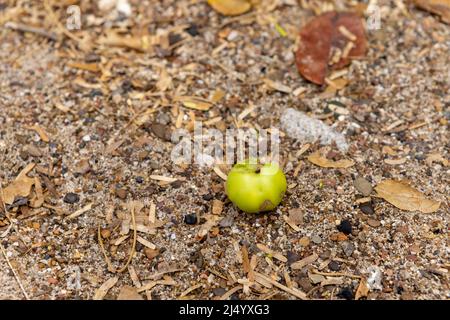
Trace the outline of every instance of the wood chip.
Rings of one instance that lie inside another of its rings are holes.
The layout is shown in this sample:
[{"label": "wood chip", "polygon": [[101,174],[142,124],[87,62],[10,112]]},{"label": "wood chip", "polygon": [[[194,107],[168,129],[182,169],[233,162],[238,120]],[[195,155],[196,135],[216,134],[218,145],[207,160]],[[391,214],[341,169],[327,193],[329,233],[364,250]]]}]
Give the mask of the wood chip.
[{"label": "wood chip", "polygon": [[140,288],[142,285],[135,269],[132,265],[129,265],[128,268],[128,272],[129,270],[130,277],[133,283],[136,288]]},{"label": "wood chip", "polygon": [[384,159],[384,161],[386,164],[393,165],[397,165],[404,164],[407,160],[407,159],[405,156],[404,158],[396,159]]},{"label": "wood chip", "polygon": [[280,253],[272,250],[263,244],[259,243],[257,245],[258,249],[259,249],[265,253],[282,262],[285,263],[287,262],[287,258],[285,257]]},{"label": "wood chip", "polygon": [[[156,234],[156,230],[153,228],[147,227],[149,226],[142,225],[138,224],[140,225],[136,225],[136,231],[152,235]],[[130,229],[133,230],[134,230],[134,226],[132,225],[130,225]]]},{"label": "wood chip", "polygon": [[114,277],[109,279],[100,286],[96,291],[94,295],[93,300],[103,300],[103,299],[111,288],[115,286],[119,279],[118,277]]},{"label": "wood chip", "polygon": [[266,85],[271,89],[281,92],[286,93],[291,93],[292,91],[293,90],[289,87],[280,83],[267,78],[264,78],[263,80]]},{"label": "wood chip", "polygon": [[293,222],[289,216],[283,215],[283,218],[285,221],[294,231],[298,232],[302,229],[300,228]]},{"label": "wood chip", "polygon": [[190,287],[184,291],[180,294],[179,298],[182,298],[186,296],[191,292],[199,288],[203,287],[203,284],[201,283],[194,285]]},{"label": "wood chip", "polygon": [[213,171],[221,178],[225,181],[227,180],[227,175],[222,171],[221,170],[219,167],[215,166],[214,168],[213,166]]},{"label": "wood chip", "polygon": [[126,235],[122,236],[119,238],[111,242],[116,246],[119,246],[122,242],[129,238],[129,235]]},{"label": "wood chip", "polygon": [[92,209],[92,207],[93,203],[89,203],[91,204],[88,204],[82,208],[67,216],[66,219],[73,219],[78,217],[90,210]]},{"label": "wood chip", "polygon": [[180,101],[184,107],[191,109],[202,111],[207,111],[213,106],[213,102],[199,97],[189,96],[179,96],[174,98],[175,101]]},{"label": "wood chip", "polygon": [[199,232],[198,231],[197,236],[200,240],[201,239],[206,236],[211,229],[213,227],[217,225],[219,221],[224,217],[222,216],[210,215],[206,215],[205,217],[207,221],[201,226]]},{"label": "wood chip", "polygon": [[150,203],[149,218],[149,223],[151,224],[155,224],[156,220],[156,206],[153,201]]},{"label": "wood chip", "polygon": [[178,180],[177,178],[173,178],[159,175],[150,175],[149,179],[156,180],[171,183],[172,183]]},{"label": "wood chip", "polygon": [[48,143],[50,140],[48,135],[46,131],[42,127],[38,125],[34,125],[34,126],[29,127],[29,129],[34,130],[39,136],[42,141]]},{"label": "wood chip", "polygon": [[222,213],[223,209],[223,205],[224,205],[222,201],[215,199],[213,200],[212,209],[212,214],[216,215],[220,215]]},{"label": "wood chip", "polygon": [[236,292],[243,289],[243,286],[239,285],[240,286],[237,286],[231,289],[224,294],[218,299],[220,300],[226,300],[230,297]]},{"label": "wood chip", "polygon": [[274,280],[269,277],[257,272],[255,272],[257,279],[261,279],[288,293],[298,298],[303,300],[307,300],[308,299],[305,293],[297,289],[287,287]]},{"label": "wood chip", "polygon": [[315,253],[313,253],[313,254],[296,262],[292,263],[290,267],[291,267],[292,270],[297,270],[301,269],[310,264],[314,262],[318,259],[318,255]]},{"label": "wood chip", "polygon": [[137,237],[137,241],[146,247],[152,249],[156,249],[156,245],[145,239],[139,236]]}]

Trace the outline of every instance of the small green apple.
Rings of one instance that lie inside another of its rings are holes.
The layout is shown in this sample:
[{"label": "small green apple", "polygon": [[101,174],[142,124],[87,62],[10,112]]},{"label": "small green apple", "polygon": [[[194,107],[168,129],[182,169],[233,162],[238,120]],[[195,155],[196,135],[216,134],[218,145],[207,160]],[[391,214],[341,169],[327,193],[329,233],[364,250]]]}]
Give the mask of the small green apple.
[{"label": "small green apple", "polygon": [[262,165],[246,160],[246,161],[238,163],[232,168],[228,175],[226,183],[226,192],[229,199],[241,210],[248,213],[254,213],[273,210],[281,201],[287,188],[286,178],[284,174],[277,164],[271,163]]}]

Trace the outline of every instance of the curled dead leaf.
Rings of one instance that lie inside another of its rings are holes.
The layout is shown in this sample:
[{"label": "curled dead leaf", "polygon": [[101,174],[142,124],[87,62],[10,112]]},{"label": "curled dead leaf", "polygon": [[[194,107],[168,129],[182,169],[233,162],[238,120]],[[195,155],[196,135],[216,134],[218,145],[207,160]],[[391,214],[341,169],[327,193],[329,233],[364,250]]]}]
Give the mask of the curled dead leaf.
[{"label": "curled dead leaf", "polygon": [[312,163],[321,167],[328,168],[348,168],[354,165],[354,161],[350,159],[344,159],[335,161],[328,159],[319,151],[317,151],[308,156],[308,160]]},{"label": "curled dead leaf", "polygon": [[251,5],[249,1],[245,0],[208,0],[208,4],[216,11],[224,15],[231,16],[239,15],[244,13],[250,10],[251,9]]},{"label": "curled dead leaf", "polygon": [[2,193],[1,195],[2,199],[5,204],[12,204],[16,197],[28,197],[31,191],[32,187],[35,183],[36,180],[27,176],[27,173],[34,168],[35,164],[29,164],[22,170],[13,182],[6,187],[2,189]]},{"label": "curled dead leaf", "polygon": [[378,196],[384,199],[399,209],[410,211],[420,211],[424,213],[431,213],[437,211],[440,206],[440,202],[428,199],[419,191],[411,187],[406,181],[384,180],[375,187]]},{"label": "curled dead leaf", "polygon": [[332,11],[320,15],[314,18],[303,27],[300,32],[300,40],[296,55],[296,65],[301,75],[311,82],[318,84],[323,84],[328,73],[329,69],[334,70],[341,69],[350,63],[352,59],[364,57],[367,49],[367,42],[361,17],[354,13],[348,12],[338,12]]}]

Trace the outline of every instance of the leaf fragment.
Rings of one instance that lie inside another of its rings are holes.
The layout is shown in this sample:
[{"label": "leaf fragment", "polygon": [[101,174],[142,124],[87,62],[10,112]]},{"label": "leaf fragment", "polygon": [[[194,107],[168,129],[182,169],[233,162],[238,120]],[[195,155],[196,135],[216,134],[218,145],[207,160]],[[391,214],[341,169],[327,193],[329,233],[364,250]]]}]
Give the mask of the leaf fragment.
[{"label": "leaf fragment", "polygon": [[427,199],[424,194],[409,185],[407,181],[385,180],[376,185],[375,189],[379,197],[380,197],[387,201],[396,207],[403,210],[410,211],[420,211],[423,213],[431,213],[437,211],[440,206],[440,202],[433,200]]},{"label": "leaf fragment", "polygon": [[245,0],[208,0],[208,4],[216,11],[224,15],[229,16],[233,16],[240,15],[250,10],[251,9],[251,5],[249,1]]},{"label": "leaf fragment", "polygon": [[[320,85],[324,84],[326,76],[330,70],[337,70],[341,69],[350,63],[352,59],[364,57],[367,50],[367,42],[361,17],[354,13],[350,12],[338,12],[332,11],[320,15],[314,18],[305,25],[300,32],[300,40],[296,56],[296,63],[298,70],[303,77],[312,82]],[[344,87],[345,83],[337,83],[336,87]]]},{"label": "leaf fragment", "polygon": [[308,156],[308,160],[312,163],[318,166],[326,168],[348,168],[354,165],[354,161],[350,159],[343,159],[335,161],[328,159],[319,151],[317,151]]}]

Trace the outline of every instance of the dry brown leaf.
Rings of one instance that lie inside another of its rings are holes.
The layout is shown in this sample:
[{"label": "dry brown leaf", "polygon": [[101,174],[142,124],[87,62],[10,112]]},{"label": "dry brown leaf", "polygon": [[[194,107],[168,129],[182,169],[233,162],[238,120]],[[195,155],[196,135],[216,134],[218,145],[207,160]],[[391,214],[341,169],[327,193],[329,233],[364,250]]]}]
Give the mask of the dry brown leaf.
[{"label": "dry brown leaf", "polygon": [[224,15],[231,16],[239,15],[244,13],[250,10],[251,8],[251,4],[246,0],[208,0],[209,5],[216,11]]},{"label": "dry brown leaf", "polygon": [[344,159],[336,161],[330,160],[325,157],[320,151],[318,151],[308,156],[308,160],[312,163],[321,167],[328,168],[348,168],[354,165],[354,161],[350,159]]},{"label": "dry brown leaf", "polygon": [[414,0],[415,5],[420,8],[440,16],[442,20],[448,24],[450,24],[450,0]]},{"label": "dry brown leaf", "polygon": [[202,225],[197,235],[197,238],[201,239],[207,235],[207,234],[211,229],[213,227],[223,218],[223,216],[211,215],[209,214],[205,216],[205,217],[207,221]]},{"label": "dry brown leaf", "polygon": [[32,187],[35,183],[35,179],[27,176],[27,174],[34,166],[34,164],[28,164],[19,174],[14,181],[2,190],[2,199],[5,204],[13,204],[15,197],[26,197],[30,194]]},{"label": "dry brown leaf", "polygon": [[385,180],[376,185],[375,189],[379,196],[398,208],[403,210],[412,211],[420,211],[424,213],[431,213],[437,211],[440,206],[440,202],[432,200],[426,198],[424,194],[413,188],[405,181]]},{"label": "dry brown leaf", "polygon": [[355,300],[358,300],[363,297],[367,297],[369,290],[366,279],[362,278],[361,279],[355,295]]},{"label": "dry brown leaf", "polygon": [[109,279],[100,286],[96,291],[94,295],[93,300],[102,300],[106,295],[111,288],[118,282],[119,278],[118,277],[114,277]]},{"label": "dry brown leaf", "polygon": [[31,202],[30,206],[34,208],[38,208],[41,207],[44,202],[44,198],[42,186],[38,177],[35,177],[35,192],[36,196]]},{"label": "dry brown leaf", "polygon": [[117,298],[117,300],[144,300],[140,294],[138,293],[136,288],[126,285],[122,287]]},{"label": "dry brown leaf", "polygon": [[[365,55],[367,48],[367,42],[361,17],[354,13],[348,12],[338,12],[332,11],[320,15],[314,18],[301,29],[300,34],[300,40],[296,56],[296,61],[297,67],[301,75],[311,82],[318,84],[323,84],[330,69],[335,70],[341,69],[350,63],[351,59],[361,58]],[[344,26],[346,31],[342,32]],[[348,38],[356,39],[353,41]]]}]

